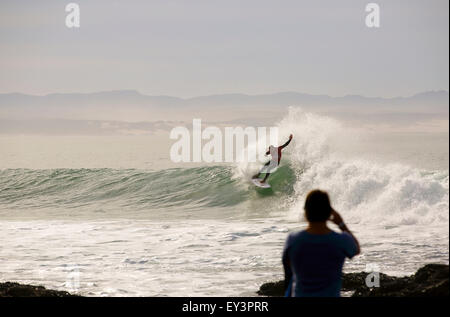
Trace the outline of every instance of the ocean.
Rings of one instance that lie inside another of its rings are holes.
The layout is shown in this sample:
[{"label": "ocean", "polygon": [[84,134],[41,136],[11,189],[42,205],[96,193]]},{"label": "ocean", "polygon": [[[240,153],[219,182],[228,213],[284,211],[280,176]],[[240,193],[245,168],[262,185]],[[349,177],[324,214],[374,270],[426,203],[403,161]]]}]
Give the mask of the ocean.
[{"label": "ocean", "polygon": [[400,276],[411,274],[426,263],[449,263],[449,218],[448,133],[394,132],[349,128],[337,120],[321,115],[294,110],[277,123],[282,137],[294,133],[294,139],[286,149],[279,168],[269,179],[272,190],[258,190],[248,181],[259,165],[254,163],[192,164],[172,163],[169,158],[170,141],[165,133],[145,136],[82,136],[0,135],[0,280],[43,285],[49,288],[65,290],[88,296],[253,296],[263,282],[282,279],[281,253],[288,233],[306,227],[302,212],[305,197],[309,190],[318,188],[328,191],[333,207],[339,211],[361,244],[362,254],[345,263],[344,272],[361,272],[375,267],[384,273]]}]

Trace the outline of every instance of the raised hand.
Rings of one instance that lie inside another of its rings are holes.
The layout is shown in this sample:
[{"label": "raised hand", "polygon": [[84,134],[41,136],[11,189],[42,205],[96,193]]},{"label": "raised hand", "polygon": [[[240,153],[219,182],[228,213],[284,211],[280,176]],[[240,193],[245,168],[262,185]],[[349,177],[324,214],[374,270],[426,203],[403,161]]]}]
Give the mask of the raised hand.
[{"label": "raised hand", "polygon": [[339,225],[343,223],[343,219],[339,213],[333,209],[332,210],[331,214],[331,218],[330,220],[337,225]]}]

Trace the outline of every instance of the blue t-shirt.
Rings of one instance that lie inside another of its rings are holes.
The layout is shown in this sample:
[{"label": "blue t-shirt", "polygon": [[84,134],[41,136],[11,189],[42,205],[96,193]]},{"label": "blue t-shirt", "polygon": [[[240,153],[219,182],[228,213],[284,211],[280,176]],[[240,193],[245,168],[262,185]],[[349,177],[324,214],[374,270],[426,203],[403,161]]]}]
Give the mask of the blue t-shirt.
[{"label": "blue t-shirt", "polygon": [[305,231],[300,231],[289,235],[285,244],[283,255],[283,264],[285,269],[286,277],[291,278],[292,284],[292,288],[291,295],[298,297],[339,297],[341,288],[341,275],[345,257],[351,258],[357,254],[357,244],[351,235],[347,233],[337,233],[333,231],[327,234],[312,234]]}]

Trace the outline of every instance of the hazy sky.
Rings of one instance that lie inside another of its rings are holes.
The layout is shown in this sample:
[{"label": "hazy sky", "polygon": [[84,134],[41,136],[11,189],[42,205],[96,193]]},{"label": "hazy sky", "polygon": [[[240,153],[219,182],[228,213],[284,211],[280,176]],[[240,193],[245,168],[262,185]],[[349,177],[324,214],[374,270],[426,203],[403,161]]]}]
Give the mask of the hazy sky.
[{"label": "hazy sky", "polygon": [[[59,92],[91,92],[104,90],[135,89],[145,94],[186,97],[231,92],[255,94],[291,91],[338,96],[349,94],[360,94],[368,96],[407,96],[426,90],[449,89],[449,0],[400,0],[374,1],[381,6],[381,27],[377,29],[365,27],[365,5],[372,1],[300,0],[132,0],[115,1],[111,0],[45,1],[1,0],[0,5],[0,93],[17,92],[40,94]],[[78,30],[65,27],[65,5],[71,2],[79,3],[81,11],[81,26]]]}]

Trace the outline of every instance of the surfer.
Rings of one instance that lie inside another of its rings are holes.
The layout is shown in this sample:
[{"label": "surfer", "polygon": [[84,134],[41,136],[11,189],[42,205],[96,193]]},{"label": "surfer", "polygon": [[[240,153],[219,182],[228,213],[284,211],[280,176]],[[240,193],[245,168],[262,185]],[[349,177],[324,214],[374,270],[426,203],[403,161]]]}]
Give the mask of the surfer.
[{"label": "surfer", "polygon": [[271,173],[273,171],[278,167],[281,159],[281,153],[283,149],[284,148],[290,143],[294,135],[290,134],[289,139],[287,142],[282,145],[278,147],[271,145],[270,146],[268,150],[265,154],[267,155],[271,154],[271,160],[265,164],[258,174],[255,175],[251,178],[254,179],[258,178],[260,174],[264,173],[266,174],[264,178],[261,182],[259,183],[264,184]]}]

